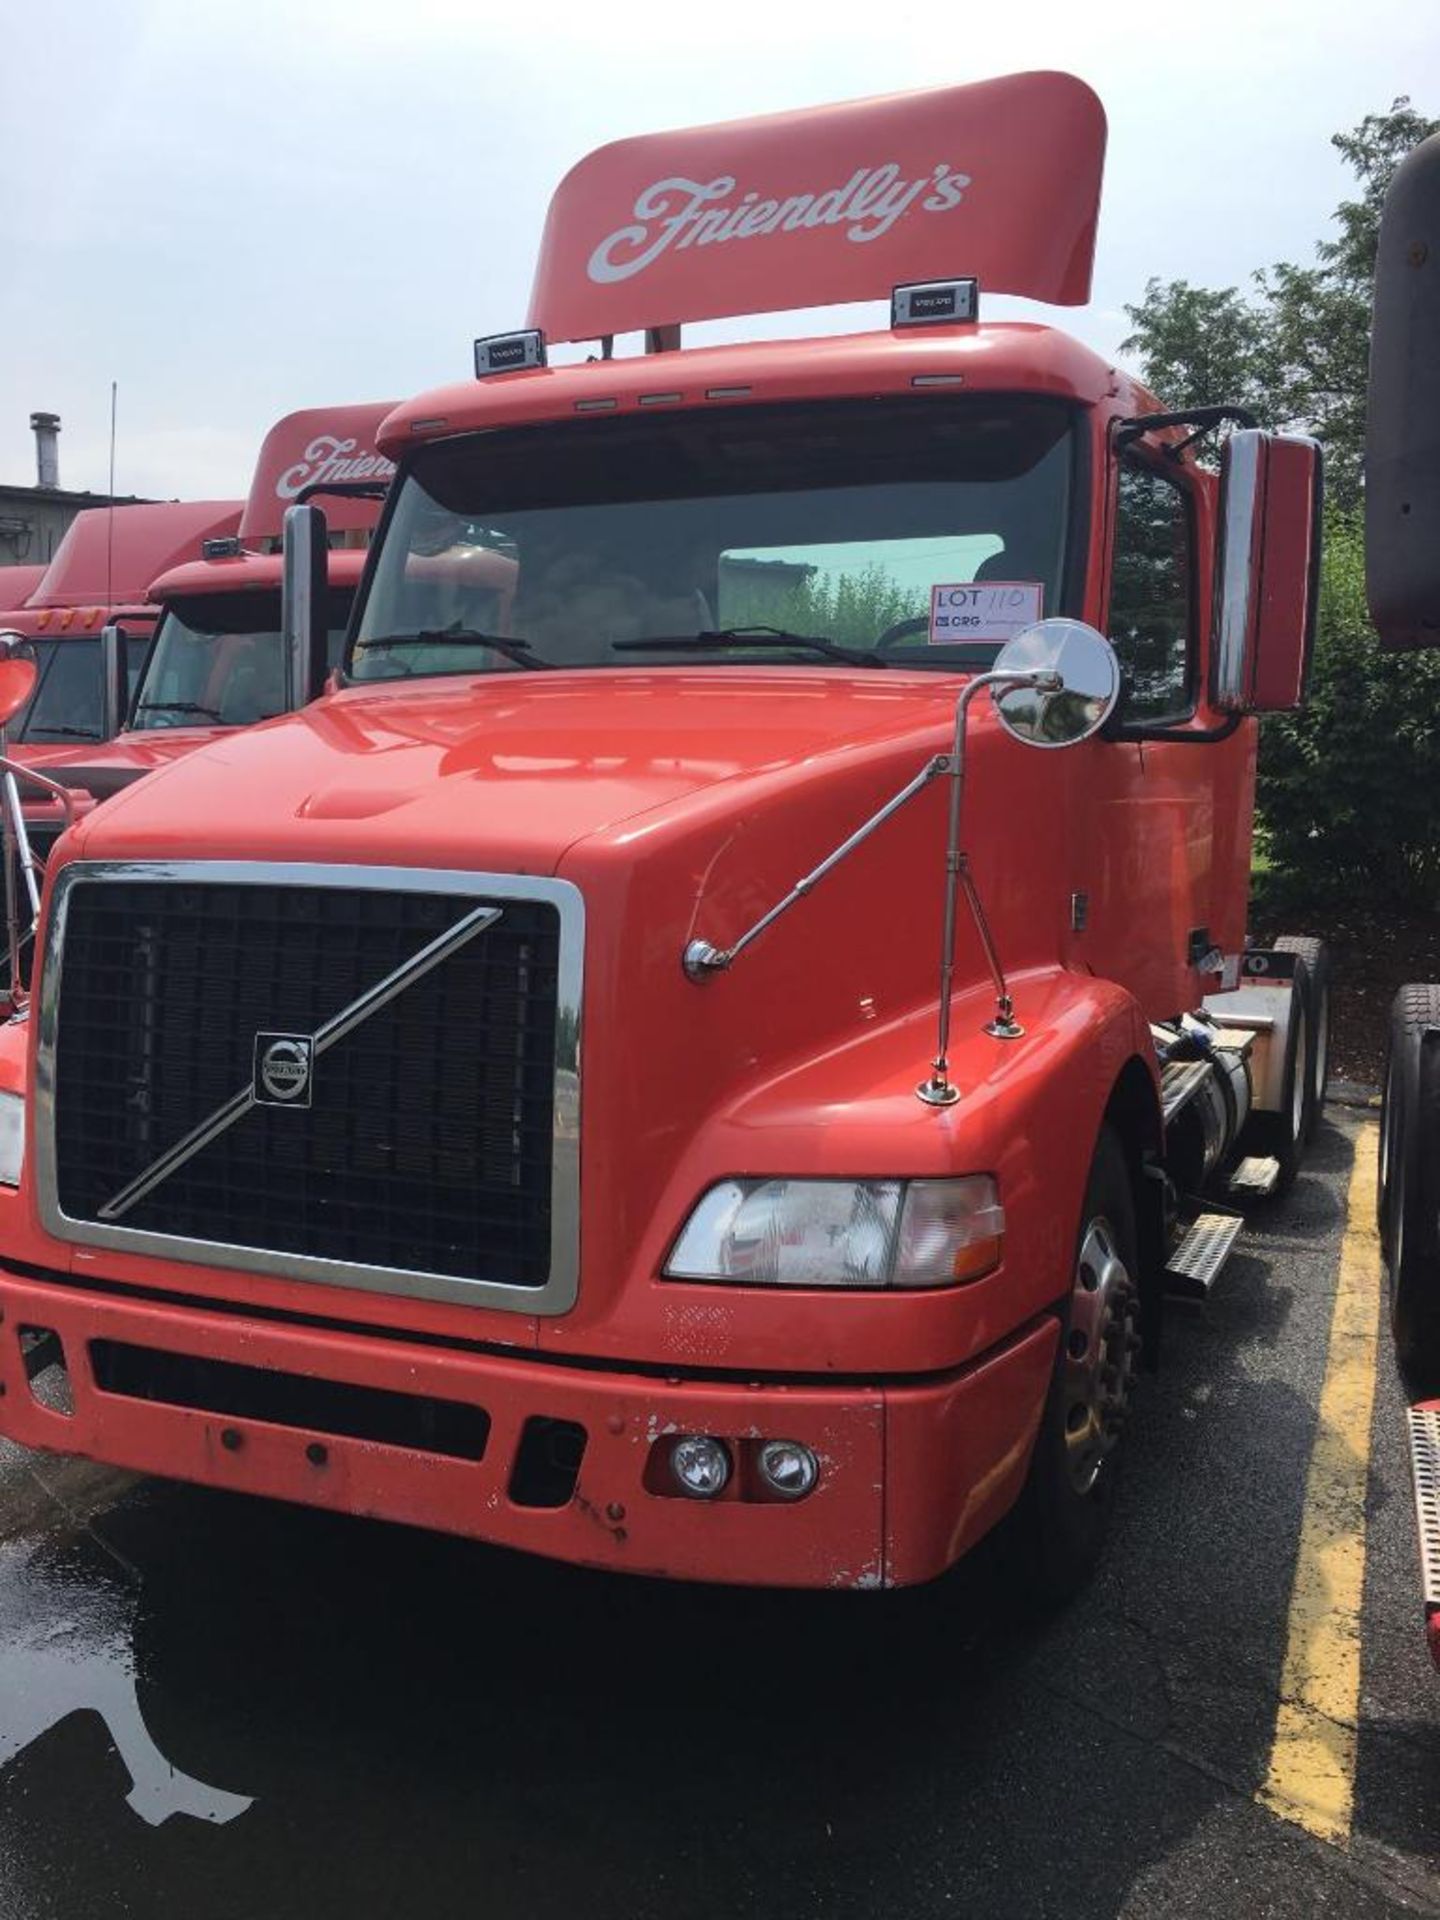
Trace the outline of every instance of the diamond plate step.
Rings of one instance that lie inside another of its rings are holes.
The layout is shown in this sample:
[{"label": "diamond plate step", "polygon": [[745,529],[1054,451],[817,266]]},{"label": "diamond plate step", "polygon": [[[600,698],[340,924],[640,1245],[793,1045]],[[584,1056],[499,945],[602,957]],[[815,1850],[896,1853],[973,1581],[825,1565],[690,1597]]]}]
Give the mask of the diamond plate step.
[{"label": "diamond plate step", "polygon": [[1424,1603],[1427,1611],[1440,1608],[1440,1407],[1427,1406],[1407,1408],[1411,1466],[1420,1554]]},{"label": "diamond plate step", "polygon": [[1237,1197],[1248,1198],[1266,1197],[1273,1192],[1279,1177],[1280,1169],[1279,1160],[1272,1156],[1258,1156],[1252,1155],[1241,1160],[1231,1174],[1228,1183],[1229,1191]]},{"label": "diamond plate step", "polygon": [[1171,1253],[1166,1265],[1168,1291],[1194,1298],[1203,1298],[1208,1294],[1230,1253],[1244,1222],[1242,1215],[1207,1207],[1189,1222],[1183,1237]]}]

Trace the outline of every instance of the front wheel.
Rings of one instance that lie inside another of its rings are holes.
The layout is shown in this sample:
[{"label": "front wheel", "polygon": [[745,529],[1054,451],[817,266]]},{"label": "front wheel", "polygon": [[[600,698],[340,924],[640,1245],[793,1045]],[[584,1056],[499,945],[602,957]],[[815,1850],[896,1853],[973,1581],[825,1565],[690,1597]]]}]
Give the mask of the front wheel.
[{"label": "front wheel", "polygon": [[1071,1288],[1064,1307],[1057,1356],[1026,1484],[1009,1523],[1012,1568],[1029,1603],[1045,1608],[1062,1603],[1083,1585],[1101,1556],[1113,1508],[1120,1445],[1129,1413],[1141,1346],[1135,1201],[1127,1159],[1118,1137],[1107,1127],[1101,1131],[1092,1163],[1078,1235]]}]

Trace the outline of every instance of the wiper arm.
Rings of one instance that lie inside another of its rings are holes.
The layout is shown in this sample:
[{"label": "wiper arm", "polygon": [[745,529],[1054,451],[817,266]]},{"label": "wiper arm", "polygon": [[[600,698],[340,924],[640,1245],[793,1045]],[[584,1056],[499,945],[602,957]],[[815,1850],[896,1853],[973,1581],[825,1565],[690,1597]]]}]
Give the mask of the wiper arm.
[{"label": "wiper arm", "polygon": [[[528,669],[543,669],[551,667],[553,663],[535,656],[529,642],[519,637],[502,635],[456,626],[446,629],[425,629],[357,641],[354,654],[388,651],[409,646],[441,646],[450,645],[491,650],[500,654],[517,666]],[[408,668],[401,671],[412,676],[418,669]]]},{"label": "wiper arm", "polygon": [[848,665],[887,667],[891,663],[879,652],[844,647],[825,637],[802,634],[764,624],[754,624],[675,635],[660,635],[611,642],[614,651],[718,651],[732,646],[769,647],[791,649],[802,648]]},{"label": "wiper arm", "polygon": [[219,711],[199,703],[180,701],[142,701],[137,704],[137,711],[157,711],[204,717],[223,724],[223,716]]},{"label": "wiper arm", "polygon": [[69,737],[84,738],[99,741],[104,737],[98,730],[70,725],[42,725],[37,729],[39,733]]}]

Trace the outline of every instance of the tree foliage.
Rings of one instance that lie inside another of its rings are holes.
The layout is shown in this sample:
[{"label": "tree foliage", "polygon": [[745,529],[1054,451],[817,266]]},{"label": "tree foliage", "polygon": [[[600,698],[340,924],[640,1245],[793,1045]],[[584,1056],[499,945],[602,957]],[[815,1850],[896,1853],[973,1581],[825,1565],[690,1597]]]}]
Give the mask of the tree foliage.
[{"label": "tree foliage", "polygon": [[1150,280],[1142,302],[1126,309],[1134,329],[1123,345],[1167,406],[1238,403],[1268,427],[1313,433],[1324,445],[1328,503],[1322,592],[1309,704],[1301,713],[1266,719],[1261,732],[1258,799],[1261,832],[1279,883],[1312,902],[1331,894],[1391,905],[1434,907],[1440,896],[1440,659],[1382,654],[1367,617],[1360,519],[1371,303],[1380,217],[1386,190],[1401,159],[1440,124],[1425,118],[1403,97],[1332,141],[1354,174],[1358,191],[1336,209],[1331,236],[1318,242],[1311,265],[1282,262],[1254,274],[1249,291]]},{"label": "tree foliage", "polygon": [[1365,595],[1362,525],[1357,517],[1331,515],[1309,702],[1295,714],[1271,716],[1262,724],[1259,799],[1267,852],[1285,884],[1311,901],[1357,899],[1386,906],[1430,908],[1440,899],[1440,835],[1435,798],[1440,790],[1440,655],[1383,653],[1369,621]]},{"label": "tree foliage", "polygon": [[738,625],[765,623],[794,632],[824,636],[846,646],[868,647],[891,626],[903,620],[925,616],[929,607],[929,592],[904,587],[877,561],[856,571],[813,575],[777,583],[760,578],[736,585],[727,597],[724,616],[726,623]]},{"label": "tree foliage", "polygon": [[1333,236],[1318,243],[1312,265],[1281,262],[1253,274],[1251,290],[1197,288],[1184,281],[1149,281],[1143,301],[1125,309],[1133,328],[1120,350],[1135,357],[1143,376],[1168,406],[1234,403],[1248,407],[1267,426],[1314,433],[1325,445],[1329,496],[1347,510],[1359,503],[1363,453],[1370,310],[1380,215],[1386,190],[1401,159],[1440,124],[1423,116],[1402,95],[1386,114],[1368,116],[1351,132],[1334,135],[1332,142],[1356,176],[1359,192],[1336,208]]}]

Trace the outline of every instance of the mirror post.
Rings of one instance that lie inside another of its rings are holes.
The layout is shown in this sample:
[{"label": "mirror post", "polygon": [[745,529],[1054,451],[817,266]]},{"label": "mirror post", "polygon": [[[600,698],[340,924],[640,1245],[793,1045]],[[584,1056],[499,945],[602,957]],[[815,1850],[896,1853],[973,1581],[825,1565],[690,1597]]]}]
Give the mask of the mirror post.
[{"label": "mirror post", "polygon": [[996,988],[997,1014],[984,1030],[997,1038],[1018,1039],[1024,1031],[1013,1019],[1013,1003],[960,841],[963,806],[967,723],[970,703],[981,688],[1029,686],[1041,691],[1056,691],[1062,683],[1057,673],[996,671],[973,678],[963,689],[956,703],[954,740],[949,771],[950,789],[940,965],[940,994],[936,1053],[930,1077],[916,1088],[917,1096],[928,1105],[939,1107],[953,1105],[961,1095],[949,1076],[948,1053],[954,971],[954,944],[959,892],[963,887],[972,911]]},{"label": "mirror post", "polygon": [[327,668],[328,618],[328,530],[325,513],[313,504],[288,507],[283,520],[282,627],[287,674],[287,700],[291,710],[305,706],[321,692]]}]

